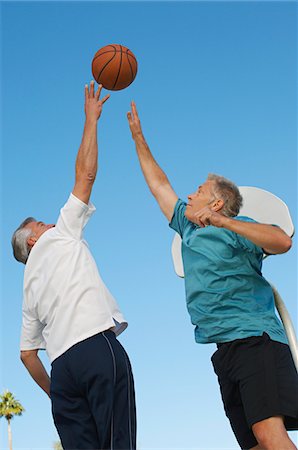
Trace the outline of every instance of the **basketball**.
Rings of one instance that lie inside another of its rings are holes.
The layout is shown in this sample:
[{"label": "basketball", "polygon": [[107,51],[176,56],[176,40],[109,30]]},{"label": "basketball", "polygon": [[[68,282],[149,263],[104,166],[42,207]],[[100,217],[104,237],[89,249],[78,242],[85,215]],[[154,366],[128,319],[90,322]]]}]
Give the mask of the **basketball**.
[{"label": "basketball", "polygon": [[135,55],[125,46],[117,44],[112,44],[103,47],[96,52],[92,61],[92,74],[97,83],[102,85],[105,89],[115,91],[124,89],[130,85],[135,79],[137,72],[137,61]]}]

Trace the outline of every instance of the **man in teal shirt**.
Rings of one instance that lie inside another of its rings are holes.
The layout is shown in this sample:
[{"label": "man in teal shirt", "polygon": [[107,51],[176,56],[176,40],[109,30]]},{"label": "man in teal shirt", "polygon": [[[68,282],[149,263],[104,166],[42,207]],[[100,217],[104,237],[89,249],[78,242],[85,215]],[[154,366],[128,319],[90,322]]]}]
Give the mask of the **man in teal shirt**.
[{"label": "man in teal shirt", "polygon": [[143,174],[150,189],[173,229],[179,233],[182,239],[182,253],[184,269],[187,307],[195,328],[195,340],[200,343],[216,343],[218,348],[211,360],[218,378],[225,410],[241,449],[268,450],[292,450],[296,449],[286,430],[298,429],[298,378],[282,326],[275,314],[272,289],[261,273],[263,252],[270,254],[284,253],[291,248],[291,238],[278,227],[258,223],[247,217],[237,217],[242,201],[238,188],[230,180],[212,174],[193,194],[189,195],[187,204],[178,198],[165,174],[155,161],[143,135],[136,107],[132,101],[128,119]]},{"label": "man in teal shirt", "polygon": [[[263,252],[261,248],[241,235],[227,229],[214,226],[200,226],[187,219],[185,215],[187,206],[182,200],[177,200],[170,226],[182,236],[182,252],[185,275],[185,282],[187,306],[192,322],[195,326],[195,337],[197,343],[222,343],[252,336],[261,336],[265,330],[272,339],[284,343],[288,343],[283,328],[275,313],[273,293],[270,285],[261,274]],[[250,218],[237,216],[233,219],[251,223],[257,223]],[[207,180],[216,182],[221,177],[209,176]]]}]

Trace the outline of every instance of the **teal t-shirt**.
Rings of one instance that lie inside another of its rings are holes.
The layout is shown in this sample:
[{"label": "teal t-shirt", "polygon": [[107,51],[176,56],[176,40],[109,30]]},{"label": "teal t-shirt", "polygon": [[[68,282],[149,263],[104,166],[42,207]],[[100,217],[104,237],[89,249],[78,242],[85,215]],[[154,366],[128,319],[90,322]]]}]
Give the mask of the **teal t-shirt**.
[{"label": "teal t-shirt", "polygon": [[[287,339],[282,325],[275,313],[274,298],[272,289],[261,273],[263,253],[262,249],[247,239],[229,230],[212,226],[200,227],[189,221],[185,216],[186,203],[179,199],[176,204],[173,217],[169,225],[182,237],[182,254],[185,276],[185,283],[187,307],[192,322],[195,326],[195,340],[200,343],[221,343],[253,336],[259,336],[266,332],[272,339],[287,344]],[[239,216],[234,219],[250,222],[256,222],[248,217]]]}]

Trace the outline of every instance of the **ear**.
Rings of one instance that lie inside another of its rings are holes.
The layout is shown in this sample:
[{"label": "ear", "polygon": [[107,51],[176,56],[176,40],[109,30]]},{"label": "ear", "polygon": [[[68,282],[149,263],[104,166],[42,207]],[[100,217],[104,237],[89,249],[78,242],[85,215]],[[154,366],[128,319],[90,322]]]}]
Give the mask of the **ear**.
[{"label": "ear", "polygon": [[37,238],[33,235],[32,235],[27,239],[27,243],[29,247],[33,247],[37,241]]},{"label": "ear", "polygon": [[223,208],[224,204],[224,201],[222,199],[218,199],[214,201],[211,206],[211,210],[218,212],[219,211]]}]

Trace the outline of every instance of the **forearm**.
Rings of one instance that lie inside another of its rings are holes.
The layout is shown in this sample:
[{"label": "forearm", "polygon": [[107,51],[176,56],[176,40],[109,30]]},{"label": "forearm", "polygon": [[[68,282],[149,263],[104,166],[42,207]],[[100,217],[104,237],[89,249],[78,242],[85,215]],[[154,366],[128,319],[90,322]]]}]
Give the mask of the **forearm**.
[{"label": "forearm", "polygon": [[93,182],[95,179],[97,171],[98,157],[97,130],[97,120],[93,118],[86,118],[83,135],[80,147],[77,155],[76,164],[76,179],[78,182],[81,178],[88,181]]},{"label": "forearm", "polygon": [[226,218],[224,224],[224,228],[228,229],[248,239],[258,246],[264,249],[266,253],[278,254],[287,252],[291,247],[292,242],[291,238],[278,227],[270,225],[247,222],[242,221],[231,218]]},{"label": "forearm", "polygon": [[166,175],[156,162],[143,135],[135,103],[131,102],[131,112],[127,113],[128,120],[134,142],[135,142],[137,153],[143,174],[148,185],[151,191],[158,203],[163,213],[170,222],[173,215],[174,208],[178,198],[171,186],[169,181]]},{"label": "forearm", "polygon": [[137,153],[141,167],[143,173],[147,183],[153,195],[157,194],[158,190],[161,186],[170,185],[169,181],[165,173],[160,167],[155,160],[145,139],[142,133],[139,133],[133,137],[136,147]]},{"label": "forearm", "polygon": [[37,353],[27,352],[21,352],[21,359],[26,368],[34,380],[46,394],[50,397],[50,378],[46,371],[46,370],[41,361],[37,355]]},{"label": "forearm", "polygon": [[98,89],[95,93],[93,80],[90,84],[90,91],[87,84],[85,87],[85,110],[86,118],[82,140],[78,153],[76,161],[76,174],[75,185],[73,191],[74,195],[86,204],[88,204],[90,197],[94,181],[95,181],[97,170],[98,147],[97,142],[97,122],[101,114],[103,105],[109,97],[109,93],[100,101],[100,96],[102,85],[99,85]]}]

